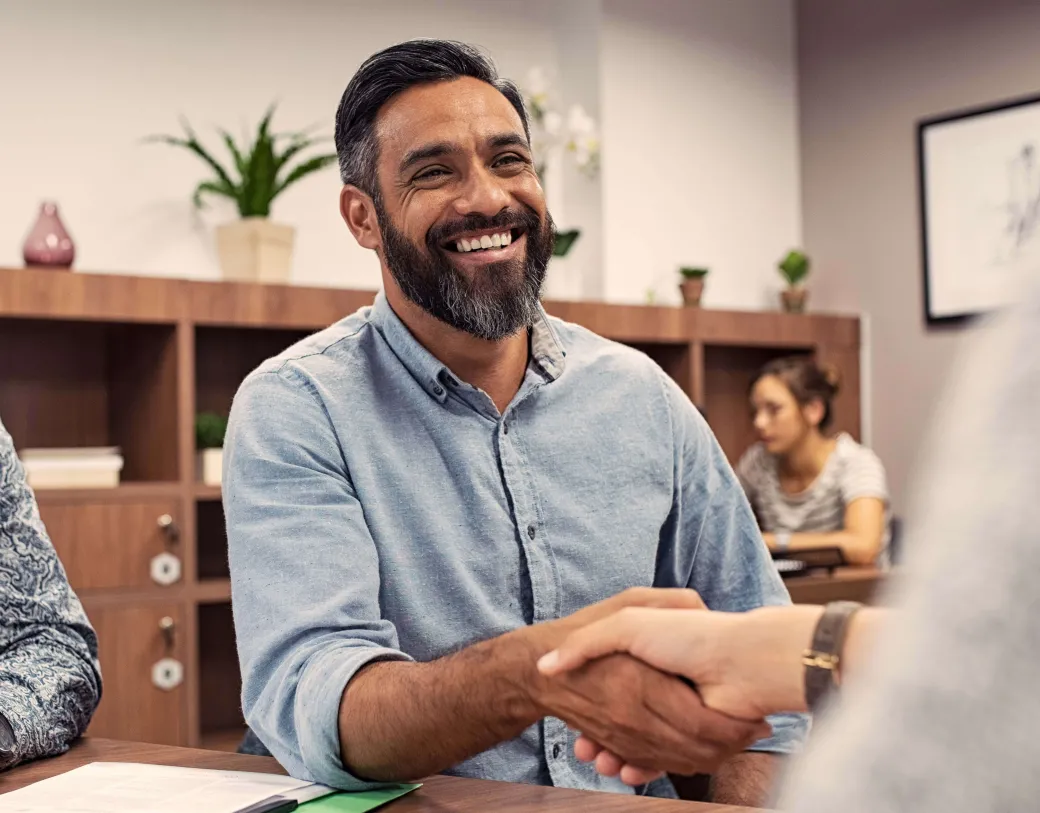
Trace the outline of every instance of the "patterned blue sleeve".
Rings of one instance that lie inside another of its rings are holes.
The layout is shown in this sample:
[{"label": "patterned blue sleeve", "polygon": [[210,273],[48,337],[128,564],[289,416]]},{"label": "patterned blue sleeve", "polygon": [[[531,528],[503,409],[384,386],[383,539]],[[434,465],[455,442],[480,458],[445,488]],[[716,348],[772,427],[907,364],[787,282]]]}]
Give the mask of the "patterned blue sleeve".
[{"label": "patterned blue sleeve", "polygon": [[100,698],[101,678],[97,655],[97,640],[80,603],[70,587],[63,568],[41,522],[34,496],[27,483],[10,436],[0,423],[0,716],[9,723],[13,742],[0,749],[0,769],[28,760],[62,753],[74,739],[83,733]]}]

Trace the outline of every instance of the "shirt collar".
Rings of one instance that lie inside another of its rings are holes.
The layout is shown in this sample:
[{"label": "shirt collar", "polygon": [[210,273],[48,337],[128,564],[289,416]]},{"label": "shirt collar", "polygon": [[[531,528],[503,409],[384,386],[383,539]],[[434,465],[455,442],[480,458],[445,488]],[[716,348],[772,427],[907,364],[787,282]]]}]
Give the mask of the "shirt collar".
[{"label": "shirt collar", "polygon": [[[393,352],[430,396],[442,403],[446,400],[448,387],[457,387],[461,383],[451,370],[431,354],[411,333],[390,306],[384,292],[380,291],[377,295],[370,314],[370,320],[382,333]],[[556,380],[563,372],[566,353],[543,308],[538,304],[538,317],[530,330],[530,359],[550,382]]]}]

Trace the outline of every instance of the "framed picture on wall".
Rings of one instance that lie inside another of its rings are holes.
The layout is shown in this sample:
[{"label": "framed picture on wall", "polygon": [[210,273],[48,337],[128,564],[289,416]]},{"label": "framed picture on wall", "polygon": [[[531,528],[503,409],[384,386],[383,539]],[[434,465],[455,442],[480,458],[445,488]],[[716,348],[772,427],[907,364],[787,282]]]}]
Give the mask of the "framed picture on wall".
[{"label": "framed picture on wall", "polygon": [[1040,274],[1040,95],[920,120],[917,129],[925,313],[929,324],[957,321],[1010,304],[1025,276]]}]

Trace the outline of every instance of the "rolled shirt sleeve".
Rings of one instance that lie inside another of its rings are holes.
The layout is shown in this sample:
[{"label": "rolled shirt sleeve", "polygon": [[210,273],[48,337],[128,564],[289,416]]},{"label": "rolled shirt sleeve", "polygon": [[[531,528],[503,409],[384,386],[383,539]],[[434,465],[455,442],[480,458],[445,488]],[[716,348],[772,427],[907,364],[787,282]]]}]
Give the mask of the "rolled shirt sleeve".
[{"label": "rolled shirt sleeve", "polygon": [[[675,436],[674,474],[676,481],[673,517],[681,538],[694,547],[692,571],[688,586],[697,591],[709,609],[730,612],[742,612],[764,606],[785,606],[792,602],[761,535],[745,493],[710,428],[686,396],[671,379],[665,379],[665,385]],[[787,754],[799,751],[808,732],[809,716],[801,714],[782,714],[769,717],[773,730],[772,736],[753,745],[749,750]]]},{"label": "rolled shirt sleeve", "polygon": [[351,791],[377,786],[350,774],[342,764],[338,722],[342,692],[359,669],[374,660],[409,659],[399,648],[397,630],[380,612],[378,556],[352,484],[334,427],[313,383],[292,368],[269,363],[246,379],[234,400],[225,447],[224,496],[231,572],[233,608],[243,683],[243,707],[248,724],[291,775]]}]

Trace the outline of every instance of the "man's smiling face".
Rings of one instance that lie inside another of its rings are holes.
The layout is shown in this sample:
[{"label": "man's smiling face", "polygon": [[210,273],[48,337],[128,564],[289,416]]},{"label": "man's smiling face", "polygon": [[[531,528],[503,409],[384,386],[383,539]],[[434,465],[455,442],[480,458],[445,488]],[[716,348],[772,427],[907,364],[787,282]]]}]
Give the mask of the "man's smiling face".
[{"label": "man's smiling face", "polygon": [[519,114],[497,89],[477,79],[465,77],[456,80],[419,85],[397,95],[380,111],[375,128],[378,149],[377,182],[380,190],[376,204],[381,236],[381,254],[386,267],[406,297],[442,321],[484,339],[498,340],[530,325],[537,316],[538,298],[552,249],[554,232]]}]

